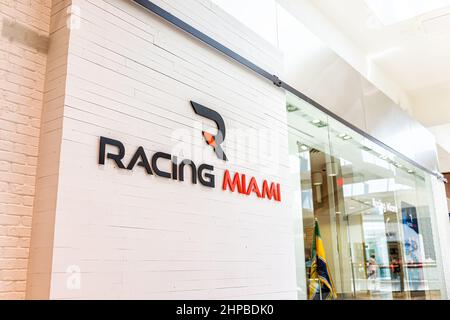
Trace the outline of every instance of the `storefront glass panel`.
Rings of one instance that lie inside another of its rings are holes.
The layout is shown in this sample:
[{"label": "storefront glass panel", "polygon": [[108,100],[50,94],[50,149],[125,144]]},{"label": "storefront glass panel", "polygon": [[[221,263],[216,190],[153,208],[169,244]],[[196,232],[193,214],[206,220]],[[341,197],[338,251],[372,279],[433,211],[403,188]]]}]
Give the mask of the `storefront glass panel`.
[{"label": "storefront glass panel", "polygon": [[442,277],[441,259],[437,245],[435,216],[431,186],[431,175],[407,162],[297,97],[288,93],[288,105],[289,143],[291,162],[291,173],[298,182],[298,189],[302,210],[296,216],[301,222],[303,235],[304,247],[304,261],[297,260],[297,264],[306,263],[306,284],[298,283],[299,295],[303,285],[309,298],[323,298],[323,295],[311,296],[310,284],[319,281],[311,277],[312,254],[318,249],[313,247],[314,229],[316,221],[320,227],[320,236],[326,256],[326,262],[338,299],[436,299],[445,298]]}]

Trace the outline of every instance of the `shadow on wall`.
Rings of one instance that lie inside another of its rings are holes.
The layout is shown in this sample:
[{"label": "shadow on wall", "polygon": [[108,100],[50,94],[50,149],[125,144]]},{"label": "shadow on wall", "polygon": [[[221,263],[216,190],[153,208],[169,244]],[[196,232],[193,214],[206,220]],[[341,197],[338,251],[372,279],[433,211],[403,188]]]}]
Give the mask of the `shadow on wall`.
[{"label": "shadow on wall", "polygon": [[47,53],[48,50],[49,38],[48,36],[42,35],[35,31],[31,29],[25,25],[7,18],[3,18],[2,29],[2,37],[6,38],[13,42],[19,43],[32,48],[36,49],[38,52]]}]

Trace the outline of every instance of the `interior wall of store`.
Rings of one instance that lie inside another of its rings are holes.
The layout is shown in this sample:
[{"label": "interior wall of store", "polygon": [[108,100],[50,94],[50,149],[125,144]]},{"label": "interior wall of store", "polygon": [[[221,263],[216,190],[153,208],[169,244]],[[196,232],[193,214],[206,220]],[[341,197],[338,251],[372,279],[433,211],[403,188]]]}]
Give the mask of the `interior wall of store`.
[{"label": "interior wall of store", "polygon": [[[426,127],[433,127],[448,124],[450,123],[450,84],[445,84],[443,85],[435,86],[418,90],[411,93],[412,107],[413,115],[423,123]],[[448,149],[450,152],[450,145],[448,145]],[[431,106],[432,108],[432,112],[430,112]]]},{"label": "interior wall of store", "polygon": [[433,133],[439,146],[438,151],[441,172],[450,172],[450,139],[447,137],[450,137],[450,84],[446,83],[445,84],[422,89],[411,93],[412,110],[414,118],[418,119],[422,123]]},{"label": "interior wall of store", "polygon": [[[440,168],[442,173],[445,173],[450,172],[450,153],[439,144],[438,143],[437,148],[438,156]],[[441,139],[445,141],[444,142],[448,141],[447,137],[449,136],[447,135],[448,136]],[[438,136],[436,140],[441,140]],[[432,129],[430,130],[434,130],[436,129]]]},{"label": "interior wall of store", "polygon": [[[58,82],[64,93],[63,104],[57,111],[62,112],[60,141],[52,141],[51,145],[58,146],[57,152],[42,152],[42,162],[57,160],[55,172],[58,190],[38,185],[41,204],[47,199],[56,199],[53,210],[35,216],[36,237],[31,239],[32,252],[42,250],[49,255],[31,255],[30,297],[60,299],[82,298],[191,299],[297,299],[292,212],[301,213],[293,197],[290,178],[287,141],[286,98],[284,91],[173,26],[142,7],[127,0],[72,0],[72,18],[79,22],[79,27],[71,29],[67,42],[58,46],[67,50],[67,66],[60,68],[65,77]],[[156,4],[274,74],[282,73],[282,55],[276,48],[265,42],[209,1],[157,0]],[[119,170],[110,160],[103,166],[98,164],[100,135],[121,140],[127,149],[126,163],[138,146],[143,146],[149,156],[159,150],[201,163],[209,163],[215,165],[216,189],[210,189],[203,186],[148,175],[138,166],[133,171]],[[282,187],[282,203],[220,190],[225,168],[261,180],[278,181]],[[190,99],[218,111],[226,121],[227,136],[224,146],[230,162],[220,161],[202,139],[202,126],[214,130],[213,124],[196,116],[189,103]],[[51,242],[37,232],[42,225],[54,225]],[[301,271],[302,283],[306,286],[305,273]],[[43,264],[52,268],[36,268]]]}]

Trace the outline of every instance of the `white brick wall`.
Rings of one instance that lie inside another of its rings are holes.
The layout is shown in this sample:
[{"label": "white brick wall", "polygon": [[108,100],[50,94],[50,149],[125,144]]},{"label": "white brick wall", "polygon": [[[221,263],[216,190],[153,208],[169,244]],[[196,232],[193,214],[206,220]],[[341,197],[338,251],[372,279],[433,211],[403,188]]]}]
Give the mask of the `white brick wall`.
[{"label": "white brick wall", "polygon": [[[41,215],[39,221],[50,219],[54,229],[54,241],[44,241],[46,249],[51,252],[50,298],[296,298],[292,213],[291,196],[289,190],[287,136],[284,93],[266,80],[262,79],[129,1],[123,0],[74,0],[72,4],[80,9],[81,28],[71,31],[64,105],[62,140],[57,187],[55,217],[50,214]],[[175,146],[196,163],[209,163],[215,165],[216,189],[185,183],[146,175],[138,167],[132,172],[117,169],[110,161],[104,167],[97,164],[99,135],[122,140],[129,151],[141,144],[150,155],[156,151],[174,153]],[[276,51],[208,1],[186,1],[170,0],[156,3],[275,74],[281,74],[281,59]],[[225,169],[282,183],[282,203],[221,191],[222,176]],[[224,147],[231,161],[224,163],[206,146],[196,121],[201,121],[188,104],[191,99],[216,110],[224,117],[228,132]],[[252,138],[256,138],[257,130],[271,132],[276,139],[273,144],[269,135],[260,137],[261,146],[246,148],[246,140],[238,137],[232,130],[254,129]],[[48,269],[33,272],[35,298],[48,289],[45,273]],[[183,129],[189,141],[181,142],[172,137]],[[80,289],[67,284],[79,276],[81,280]],[[266,150],[267,145],[275,145],[277,150]],[[72,274],[78,269],[82,274]]]},{"label": "white brick wall", "polygon": [[68,20],[68,10],[71,0],[54,0],[52,3],[50,29],[50,45],[48,49],[48,58],[45,81],[45,91],[43,99],[43,107],[39,145],[38,164],[36,176],[36,191],[32,225],[32,230],[28,268],[26,298],[30,299],[39,298],[48,298],[50,290],[50,275],[52,267],[54,224],[57,201],[60,155],[67,68],[67,57],[69,37]]},{"label": "white brick wall", "polygon": [[50,0],[0,0],[0,7],[0,299],[23,299],[25,295],[27,267],[33,207],[42,103],[46,65],[46,55],[45,46],[40,46],[48,36],[50,16]]}]

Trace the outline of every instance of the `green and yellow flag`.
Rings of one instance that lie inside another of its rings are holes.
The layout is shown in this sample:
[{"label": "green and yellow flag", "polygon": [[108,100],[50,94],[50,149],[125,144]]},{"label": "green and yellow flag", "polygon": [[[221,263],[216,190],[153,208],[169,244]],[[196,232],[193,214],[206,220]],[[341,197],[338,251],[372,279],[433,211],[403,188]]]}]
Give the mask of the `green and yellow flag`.
[{"label": "green and yellow flag", "polygon": [[312,257],[310,273],[309,292],[309,300],[331,300],[337,298],[337,294],[326,259],[325,250],[321,238],[318,220],[315,218],[315,225],[312,249]]}]

